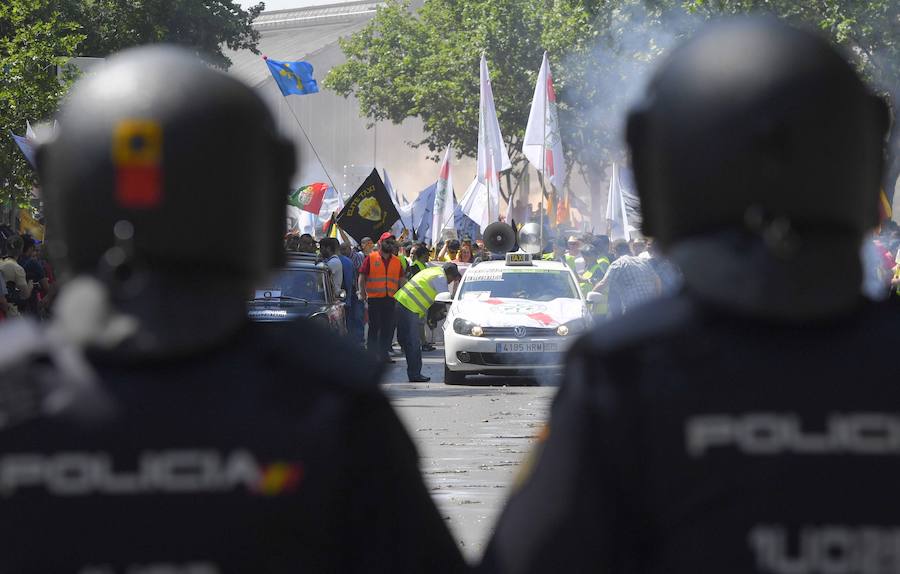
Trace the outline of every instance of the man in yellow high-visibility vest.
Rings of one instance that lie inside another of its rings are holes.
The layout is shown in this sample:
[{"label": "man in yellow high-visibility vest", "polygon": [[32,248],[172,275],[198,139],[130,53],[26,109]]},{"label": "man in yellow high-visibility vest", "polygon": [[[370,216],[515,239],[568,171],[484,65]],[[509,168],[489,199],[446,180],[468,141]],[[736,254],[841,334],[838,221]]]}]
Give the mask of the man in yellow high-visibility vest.
[{"label": "man in yellow high-visibility vest", "polygon": [[407,373],[409,382],[428,382],[430,378],[422,374],[422,353],[420,336],[421,326],[438,293],[449,290],[449,285],[462,277],[456,264],[447,262],[440,267],[430,267],[418,272],[397,291],[394,297],[397,302],[397,313],[398,329],[402,334],[403,348],[407,362]]}]

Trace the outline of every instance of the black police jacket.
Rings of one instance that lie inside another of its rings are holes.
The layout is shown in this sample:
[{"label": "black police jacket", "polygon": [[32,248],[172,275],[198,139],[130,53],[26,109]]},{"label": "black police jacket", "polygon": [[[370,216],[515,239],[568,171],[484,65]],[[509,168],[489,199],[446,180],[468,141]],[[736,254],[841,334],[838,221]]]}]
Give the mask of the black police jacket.
[{"label": "black police jacket", "polygon": [[863,304],[853,315],[797,326],[760,323],[704,307],[685,294],[649,304],[584,336],[570,353],[565,380],[554,403],[546,440],[524,485],[510,498],[484,559],[483,570],[515,573],[536,572],[851,574],[900,573],[900,512],[895,503],[900,481],[900,385],[897,378],[900,308],[891,304]]},{"label": "black police jacket", "polygon": [[201,356],[142,365],[118,364],[111,355],[91,358],[112,409],[99,409],[97,416],[72,416],[65,411],[30,419],[0,431],[0,573],[147,574],[190,574],[303,572],[455,572],[463,568],[461,555],[424,487],[417,465],[417,454],[402,425],[376,384],[380,369],[337,338],[307,322],[249,325],[231,343]]}]

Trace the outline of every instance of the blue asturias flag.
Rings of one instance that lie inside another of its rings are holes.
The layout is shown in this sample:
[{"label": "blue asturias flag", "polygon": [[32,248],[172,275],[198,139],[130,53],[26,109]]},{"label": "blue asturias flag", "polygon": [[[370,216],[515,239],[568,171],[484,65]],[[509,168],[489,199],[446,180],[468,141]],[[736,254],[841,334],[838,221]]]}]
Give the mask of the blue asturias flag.
[{"label": "blue asturias flag", "polygon": [[291,62],[274,60],[269,58],[265,58],[266,63],[276,82],[283,95],[297,94],[301,95],[315,93],[319,91],[316,80],[313,77],[313,66],[307,62],[303,61]]}]

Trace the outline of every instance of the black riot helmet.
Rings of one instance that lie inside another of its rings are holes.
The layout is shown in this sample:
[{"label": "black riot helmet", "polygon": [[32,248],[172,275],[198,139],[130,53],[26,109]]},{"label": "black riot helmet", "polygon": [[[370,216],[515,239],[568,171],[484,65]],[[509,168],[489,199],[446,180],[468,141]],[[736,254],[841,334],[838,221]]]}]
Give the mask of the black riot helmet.
[{"label": "black riot helmet", "polygon": [[877,205],[889,117],[884,101],[871,94],[849,63],[825,39],[769,19],[745,18],[715,24],[672,52],[651,80],[644,100],[628,116],[627,135],[643,216],[643,231],[667,246],[687,236],[738,228],[758,231],[773,223],[782,230],[843,235],[857,242],[864,231],[877,225]]},{"label": "black riot helmet", "polygon": [[[100,70],[77,83],[65,103],[59,121],[58,136],[39,150],[39,171],[48,207],[49,226],[58,236],[52,248],[77,273],[95,274],[105,265],[116,265],[126,258],[154,273],[169,273],[188,278],[200,276],[247,285],[278,264],[283,256],[282,240],[286,191],[295,166],[294,146],[278,136],[272,116],[260,98],[239,80],[212,69],[182,49],[162,45],[130,49],[109,59]],[[235,238],[225,244],[224,235]]]}]

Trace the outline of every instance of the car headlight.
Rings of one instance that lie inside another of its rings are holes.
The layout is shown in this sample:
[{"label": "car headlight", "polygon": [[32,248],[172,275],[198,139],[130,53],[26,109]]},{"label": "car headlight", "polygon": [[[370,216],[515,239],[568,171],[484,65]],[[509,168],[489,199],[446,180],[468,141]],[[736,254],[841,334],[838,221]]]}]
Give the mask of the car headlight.
[{"label": "car headlight", "polygon": [[570,336],[578,334],[586,330],[587,325],[584,319],[577,319],[561,325],[557,328],[557,335],[562,336]]},{"label": "car headlight", "polygon": [[457,334],[474,336],[478,337],[483,335],[483,329],[478,325],[472,322],[462,318],[456,318],[453,323],[453,329]]}]

